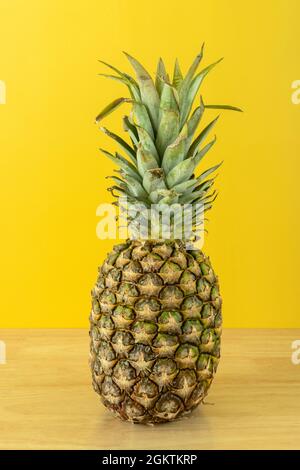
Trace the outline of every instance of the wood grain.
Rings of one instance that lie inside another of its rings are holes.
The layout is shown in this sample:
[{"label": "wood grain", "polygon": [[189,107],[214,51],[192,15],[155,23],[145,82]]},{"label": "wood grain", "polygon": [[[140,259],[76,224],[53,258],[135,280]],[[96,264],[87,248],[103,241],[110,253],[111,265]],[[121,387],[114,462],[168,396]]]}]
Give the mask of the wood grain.
[{"label": "wood grain", "polygon": [[206,402],[188,418],[181,421],[152,427],[121,422],[104,409],[92,388],[88,363],[88,335],[86,330],[72,329],[23,330],[0,330],[0,340],[5,341],[7,349],[7,363],[0,366],[0,449],[221,449],[300,449],[300,365],[293,365],[291,359],[291,342],[300,338],[300,330],[225,330],[223,336],[222,360]]}]

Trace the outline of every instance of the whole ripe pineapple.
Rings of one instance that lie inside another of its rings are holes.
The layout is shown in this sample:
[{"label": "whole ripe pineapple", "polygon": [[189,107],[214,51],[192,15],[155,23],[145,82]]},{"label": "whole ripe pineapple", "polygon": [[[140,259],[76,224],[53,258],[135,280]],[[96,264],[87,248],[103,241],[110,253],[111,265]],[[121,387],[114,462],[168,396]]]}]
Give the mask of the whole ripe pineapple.
[{"label": "whole ripe pineapple", "polygon": [[[210,386],[220,358],[221,312],[221,300],[217,278],[209,260],[200,250],[186,248],[186,239],[180,240],[170,235],[170,239],[129,239],[126,243],[115,246],[99,270],[99,275],[92,293],[92,311],[90,317],[90,335],[91,367],[94,387],[105,405],[115,414],[125,420],[138,423],[155,423],[171,421],[189,413],[202,402]],[[155,82],[141,64],[134,58],[126,54],[136,73],[137,80],[105,63],[117,75],[106,75],[125,84],[130,92],[130,98],[119,98],[105,108],[96,119],[97,123],[124,101],[133,104],[130,115],[124,117],[124,128],[131,138],[131,146],[118,136],[101,127],[105,133],[117,141],[127,158],[117,153],[102,152],[119,166],[119,176],[111,176],[116,183],[111,189],[117,198],[125,196],[132,206],[141,202],[146,207],[156,204],[159,209],[172,204],[190,204],[192,208],[192,222],[197,225],[197,212],[210,209],[215,194],[209,192],[215,180],[206,178],[217,169],[217,165],[205,171],[199,176],[194,175],[196,167],[214,143],[215,139],[203,146],[203,141],[215,123],[216,118],[193,139],[205,108],[238,109],[230,106],[218,105],[205,105],[203,101],[190,113],[199,88],[204,78],[217,62],[195,74],[203,54],[203,46],[184,78],[181,73],[179,65],[176,60],[172,82],[167,74],[163,62],[159,60]],[[128,220],[130,232],[135,237],[136,220],[134,216]]]}]

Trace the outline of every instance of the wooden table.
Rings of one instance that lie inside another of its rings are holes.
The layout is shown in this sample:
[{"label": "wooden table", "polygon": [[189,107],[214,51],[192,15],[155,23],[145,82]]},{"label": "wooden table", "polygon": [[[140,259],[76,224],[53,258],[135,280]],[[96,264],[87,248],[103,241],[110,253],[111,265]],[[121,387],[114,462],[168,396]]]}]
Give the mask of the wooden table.
[{"label": "wooden table", "polygon": [[119,421],[104,409],[92,388],[88,364],[88,335],[86,330],[72,329],[56,329],[33,330],[0,330],[0,340],[5,341],[7,349],[7,363],[0,366],[0,449],[227,449],[300,449],[300,365],[293,365],[291,359],[291,343],[300,338],[300,330],[225,330],[223,336],[223,356],[206,404],[201,406],[190,417],[177,422],[155,426],[136,425]]}]

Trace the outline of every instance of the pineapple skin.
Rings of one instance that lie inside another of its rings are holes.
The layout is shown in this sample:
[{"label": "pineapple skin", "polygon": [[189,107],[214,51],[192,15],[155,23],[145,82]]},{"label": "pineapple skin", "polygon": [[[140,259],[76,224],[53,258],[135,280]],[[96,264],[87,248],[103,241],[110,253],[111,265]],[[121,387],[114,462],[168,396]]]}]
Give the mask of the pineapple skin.
[{"label": "pineapple skin", "polygon": [[199,250],[187,251],[181,241],[141,241],[131,240],[124,244],[116,245],[99,269],[99,275],[92,293],[92,310],[90,316],[90,362],[94,389],[99,394],[104,405],[122,420],[138,423],[151,424],[172,421],[189,413],[201,403],[207,394],[217,368],[220,356],[220,341],[222,321],[218,281],[209,259]]}]

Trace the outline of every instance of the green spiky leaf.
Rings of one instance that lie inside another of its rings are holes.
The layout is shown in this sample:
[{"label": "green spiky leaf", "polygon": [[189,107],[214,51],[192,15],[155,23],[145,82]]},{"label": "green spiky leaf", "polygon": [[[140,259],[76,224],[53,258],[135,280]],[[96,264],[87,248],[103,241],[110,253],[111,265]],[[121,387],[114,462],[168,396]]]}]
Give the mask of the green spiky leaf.
[{"label": "green spiky leaf", "polygon": [[136,180],[137,179],[128,175],[127,174],[126,181],[128,187],[128,191],[129,191],[131,195],[144,202],[148,201],[148,195],[147,193],[140,182]]},{"label": "green spiky leaf", "polygon": [[165,182],[164,173],[162,169],[158,168],[154,169],[150,170],[152,169],[146,171],[143,178],[143,185],[146,190],[149,194],[154,191],[156,190],[163,189],[167,189],[166,186]]},{"label": "green spiky leaf", "polygon": [[106,128],[104,127],[100,127],[99,129],[112,139],[116,141],[134,163],[136,163],[136,155],[135,151],[129,144],[116,134],[110,131]]},{"label": "green spiky leaf", "polygon": [[138,144],[139,139],[137,131],[135,126],[131,123],[129,118],[128,116],[124,116],[123,119],[123,127],[126,133],[127,131],[129,135],[133,145],[136,148]]},{"label": "green spiky leaf", "polygon": [[98,61],[118,74],[118,76],[105,74],[98,74],[101,76],[115,80],[120,82],[126,85],[133,99],[138,100],[140,100],[140,93],[138,85],[134,79],[129,75],[120,71],[120,70],[104,61],[100,60]]},{"label": "green spiky leaf", "polygon": [[175,111],[165,110],[163,113],[159,126],[156,140],[156,144],[160,157],[162,157],[168,145],[170,145],[176,138],[178,134],[179,130],[179,113]]},{"label": "green spiky leaf", "polygon": [[197,75],[193,79],[188,89],[186,94],[182,97],[182,103],[180,121],[180,125],[183,126],[189,115],[194,101],[200,87],[204,79],[209,72],[219,63],[224,59],[222,58],[217,61],[211,64],[204,69]]},{"label": "green spiky leaf", "polygon": [[160,96],[162,93],[164,82],[168,82],[168,77],[163,60],[160,57],[157,67],[156,75],[155,86]]},{"label": "green spiky leaf", "polygon": [[203,57],[204,46],[204,42],[199,53],[195,58],[186,75],[181,84],[180,91],[180,100],[181,104],[184,100],[185,96],[188,92],[191,83],[195,73]]},{"label": "green spiky leaf", "polygon": [[141,176],[143,177],[146,171],[148,170],[157,168],[157,161],[155,157],[150,153],[145,151],[141,145],[142,144],[139,144],[137,152],[137,164],[138,170]]},{"label": "green spiky leaf", "polygon": [[219,116],[217,116],[214,120],[209,123],[200,133],[194,141],[191,146],[188,153],[188,156],[194,156],[199,148],[203,141],[214,126],[219,118]]},{"label": "green spiky leaf", "polygon": [[136,126],[140,143],[140,144],[146,153],[149,153],[154,156],[157,162],[157,167],[159,164],[159,158],[156,147],[151,137],[147,131],[142,127],[138,126]]},{"label": "green spiky leaf", "polygon": [[95,120],[97,124],[98,123],[105,117],[110,114],[114,111],[120,106],[124,103],[132,102],[131,101],[131,100],[127,98],[122,98],[124,97],[113,100],[109,105],[107,105],[97,116]]},{"label": "green spiky leaf", "polygon": [[134,166],[134,165],[129,162],[123,157],[117,153],[114,155],[104,149],[100,148],[100,151],[117,165],[122,169],[123,169],[125,173],[130,175],[137,179],[137,180],[141,181],[141,178],[137,170]]},{"label": "green spiky leaf", "polygon": [[194,188],[196,188],[199,183],[197,179],[191,179],[189,180],[178,184],[172,187],[174,188],[171,188],[179,194],[182,194],[191,192]]},{"label": "green spiky leaf", "polygon": [[176,90],[180,90],[181,85],[183,80],[183,76],[181,71],[178,59],[176,58],[174,66],[173,78],[172,83]]},{"label": "green spiky leaf", "polygon": [[195,157],[191,157],[181,162],[172,169],[167,176],[166,181],[167,179],[167,184],[170,189],[182,182],[187,181],[193,174],[196,166],[196,162]]},{"label": "green spiky leaf", "polygon": [[145,129],[152,139],[154,138],[154,134],[153,129],[149,115],[146,106],[143,104],[138,102],[134,102],[133,105],[133,118],[134,124],[136,124],[141,127]]},{"label": "green spiky leaf", "polygon": [[170,171],[167,177],[167,183],[169,188],[173,188],[173,187],[190,179],[199,163],[215,142],[217,140],[215,139],[209,143],[199,152],[195,156],[188,158],[177,165]]},{"label": "green spiky leaf", "polygon": [[178,164],[185,159],[186,143],[188,131],[187,125],[185,125],[175,141],[167,147],[164,153],[162,161],[162,166],[166,174],[173,168]]},{"label": "green spiky leaf", "polygon": [[179,112],[178,104],[174,93],[174,89],[170,84],[166,83],[164,83],[159,107],[159,122],[161,121],[162,117],[164,111],[174,111]]},{"label": "green spiky leaf", "polygon": [[[203,201],[202,197],[206,195],[207,191],[207,189],[205,190],[201,189],[203,190],[198,190],[191,192],[188,194],[184,194],[184,195],[180,197],[179,202],[182,204],[191,203],[195,201]],[[212,198],[214,195],[214,193],[212,193]]]},{"label": "green spiky leaf", "polygon": [[165,83],[163,89],[161,97],[159,112],[159,123],[156,141],[156,145],[160,156],[162,157],[168,145],[169,145],[175,140],[178,135],[179,131],[179,111],[178,107],[177,102],[174,95],[173,88],[169,84]]},{"label": "green spiky leaf", "polygon": [[220,162],[220,163],[212,167],[205,171],[198,177],[198,181],[203,181],[208,176],[215,171],[221,166],[223,162]]},{"label": "green spiky leaf", "polygon": [[175,204],[178,202],[179,196],[176,192],[172,190],[168,190],[166,195],[159,201],[159,205],[170,205]]},{"label": "green spiky leaf", "polygon": [[210,109],[230,110],[239,112],[243,112],[244,111],[240,108],[234,106],[228,105],[205,105],[205,108]]},{"label": "green spiky leaf", "polygon": [[129,61],[133,67],[136,73],[138,84],[140,89],[141,97],[143,102],[146,106],[149,111],[150,117],[154,128],[157,128],[158,122],[158,116],[159,96],[151,77],[145,68],[133,57],[125,52],[124,52]]},{"label": "green spiky leaf", "polygon": [[216,141],[216,136],[215,136],[212,141],[211,141],[207,144],[198,152],[194,156],[195,159],[197,163],[198,166],[200,162],[206,154],[211,148],[215,143]]},{"label": "green spiky leaf", "polygon": [[200,106],[196,107],[190,118],[187,123],[188,129],[189,141],[191,142],[199,124],[203,115],[205,108],[203,101],[200,98]]},{"label": "green spiky leaf", "polygon": [[100,60],[98,61],[103,64],[112,70],[116,73],[121,77],[127,80],[139,91],[139,88],[137,83],[134,79],[133,77],[126,73],[119,70],[119,69],[112,65],[104,61]]}]

